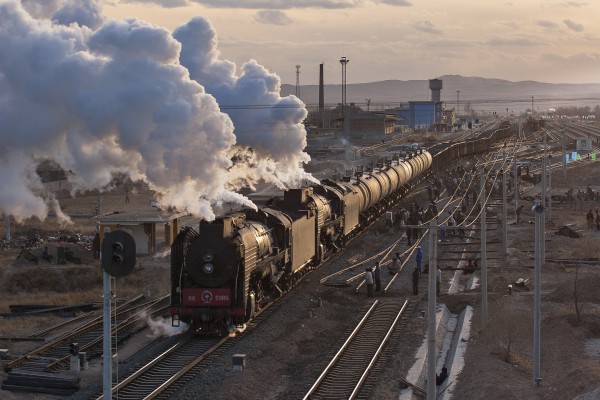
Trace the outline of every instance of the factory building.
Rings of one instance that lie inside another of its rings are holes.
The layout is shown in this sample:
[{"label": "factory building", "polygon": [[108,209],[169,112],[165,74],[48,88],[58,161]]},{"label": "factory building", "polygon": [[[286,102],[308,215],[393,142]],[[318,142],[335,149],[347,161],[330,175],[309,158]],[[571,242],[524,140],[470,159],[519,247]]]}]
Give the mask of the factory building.
[{"label": "factory building", "polygon": [[350,131],[353,135],[361,135],[365,134],[378,135],[386,135],[394,133],[394,126],[396,122],[396,118],[394,114],[380,113],[364,113],[354,114],[349,115]]},{"label": "factory building", "polygon": [[385,110],[389,113],[394,114],[398,125],[407,127],[415,131],[434,130],[438,131],[447,129],[451,126],[451,122],[446,122],[448,115],[444,111],[442,102],[436,103],[429,101],[411,101],[396,108]]}]

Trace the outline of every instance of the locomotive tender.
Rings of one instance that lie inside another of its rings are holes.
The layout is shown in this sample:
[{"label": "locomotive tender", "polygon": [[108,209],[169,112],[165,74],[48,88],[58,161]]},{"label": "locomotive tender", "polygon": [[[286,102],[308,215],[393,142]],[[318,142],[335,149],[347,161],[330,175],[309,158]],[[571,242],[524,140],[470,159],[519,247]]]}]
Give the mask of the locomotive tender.
[{"label": "locomotive tender", "polygon": [[405,159],[394,159],[340,181],[324,180],[318,185],[285,191],[283,199],[273,198],[263,207],[257,210],[246,209],[220,217],[211,222],[201,221],[198,232],[189,227],[183,228],[173,242],[171,256],[171,311],[174,326],[181,321],[192,324],[207,333],[225,333],[250,320],[264,306],[293,287],[306,272],[318,266],[358,233],[400,200],[415,181],[429,170],[443,168],[459,158],[488,151],[494,142],[509,136],[511,127],[504,125],[488,136],[457,143],[436,145],[431,152],[421,150]]}]

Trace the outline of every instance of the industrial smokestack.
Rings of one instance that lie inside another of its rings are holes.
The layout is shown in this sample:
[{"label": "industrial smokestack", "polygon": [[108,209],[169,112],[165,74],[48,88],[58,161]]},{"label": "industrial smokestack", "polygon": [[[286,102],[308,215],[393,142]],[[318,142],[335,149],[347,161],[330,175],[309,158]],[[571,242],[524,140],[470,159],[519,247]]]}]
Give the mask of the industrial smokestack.
[{"label": "industrial smokestack", "polygon": [[323,116],[324,110],[324,75],[323,68],[324,64],[322,63],[320,64],[319,83],[319,94],[318,123],[318,127],[323,129],[324,125],[324,114]]}]

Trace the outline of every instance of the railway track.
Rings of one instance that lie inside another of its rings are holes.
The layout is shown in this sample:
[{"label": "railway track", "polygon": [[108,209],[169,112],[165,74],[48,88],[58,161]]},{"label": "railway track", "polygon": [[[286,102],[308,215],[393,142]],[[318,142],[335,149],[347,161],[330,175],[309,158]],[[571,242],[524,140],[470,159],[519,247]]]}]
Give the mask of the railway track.
[{"label": "railway track", "polygon": [[[13,370],[37,372],[53,372],[63,370],[67,368],[69,361],[71,343],[77,343],[80,351],[88,352],[88,359],[100,355],[102,351],[102,316],[99,316],[78,328],[58,338],[7,364],[5,370]],[[120,340],[126,339],[144,326],[138,322],[147,316],[163,312],[168,304],[168,295],[155,300],[143,302],[143,296],[138,296],[116,308],[114,317],[118,323],[113,327],[112,334]]]},{"label": "railway track", "polygon": [[[124,380],[113,387],[112,394],[120,399],[126,400],[152,399],[162,393],[165,389],[199,363],[207,356],[220,347],[228,338],[203,337],[190,335],[161,354]],[[104,399],[100,395],[97,400]]]},{"label": "railway track", "polygon": [[[402,317],[407,314],[407,310],[412,310],[415,306],[407,300],[402,305],[395,301],[384,301],[376,300],[340,349],[304,397],[304,399],[351,399],[358,398],[360,393],[368,391],[373,387],[376,379],[368,379],[378,361],[385,357],[390,348],[387,344]],[[407,319],[399,323],[407,323]]]}]

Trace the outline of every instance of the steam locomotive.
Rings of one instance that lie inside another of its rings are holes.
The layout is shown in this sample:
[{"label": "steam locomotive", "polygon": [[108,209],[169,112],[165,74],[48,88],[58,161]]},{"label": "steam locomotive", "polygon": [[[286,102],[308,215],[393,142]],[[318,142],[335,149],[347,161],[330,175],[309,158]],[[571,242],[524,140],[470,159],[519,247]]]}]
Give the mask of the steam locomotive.
[{"label": "steam locomotive", "polygon": [[441,168],[460,158],[488,151],[493,143],[509,136],[510,126],[504,125],[487,136],[458,143],[437,145],[428,151],[420,150],[403,159],[397,158],[380,163],[376,166],[337,181],[326,179],[318,185],[285,191],[283,199],[274,198],[258,210],[247,209],[220,217],[211,222],[201,221],[198,232],[190,227],[184,227],[175,238],[171,250],[171,313],[174,326],[181,321],[192,325],[207,333],[225,333],[252,319],[260,309],[293,287],[302,276],[322,263],[402,198],[414,183],[423,178],[427,171]]}]

